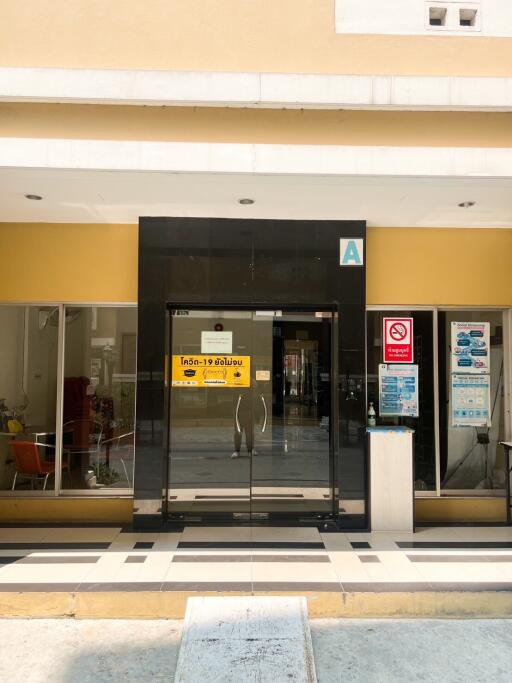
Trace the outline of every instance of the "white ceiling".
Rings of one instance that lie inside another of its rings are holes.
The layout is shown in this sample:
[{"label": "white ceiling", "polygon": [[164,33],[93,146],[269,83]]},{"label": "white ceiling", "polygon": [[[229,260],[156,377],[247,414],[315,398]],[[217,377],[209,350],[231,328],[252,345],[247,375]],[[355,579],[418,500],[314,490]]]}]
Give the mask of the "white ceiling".
[{"label": "white ceiling", "polygon": [[[137,223],[140,216],[184,216],[319,219],[365,219],[370,227],[512,227],[512,179],[492,178],[426,178],[302,176],[233,174],[181,174],[164,172],[35,170],[33,169],[0,169],[0,222],[17,222]],[[241,206],[237,200],[243,197],[255,199],[255,205]],[[461,209],[456,205],[464,201],[475,201],[473,208]],[[43,195],[43,201],[27,201],[25,194]]]}]

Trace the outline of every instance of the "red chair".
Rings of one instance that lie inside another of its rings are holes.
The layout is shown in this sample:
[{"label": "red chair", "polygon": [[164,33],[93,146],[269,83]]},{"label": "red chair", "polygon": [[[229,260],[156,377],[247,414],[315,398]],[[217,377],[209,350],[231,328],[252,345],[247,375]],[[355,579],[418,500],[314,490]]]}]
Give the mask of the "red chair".
[{"label": "red chair", "polygon": [[[46,490],[47,480],[50,475],[55,473],[55,462],[41,460],[39,451],[39,447],[53,448],[55,447],[47,444],[29,441],[14,441],[9,442],[10,449],[16,465],[16,470],[12,486],[14,491],[18,476],[26,479],[30,479],[32,488],[34,480],[38,480],[44,476],[43,490]],[[62,469],[64,470],[68,468],[69,463],[62,462]]]}]

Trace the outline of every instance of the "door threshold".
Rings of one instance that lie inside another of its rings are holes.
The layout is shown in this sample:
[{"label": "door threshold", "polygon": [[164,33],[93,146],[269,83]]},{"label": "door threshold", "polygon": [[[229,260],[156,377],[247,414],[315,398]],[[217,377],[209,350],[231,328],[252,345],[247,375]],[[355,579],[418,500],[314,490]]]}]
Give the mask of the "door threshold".
[{"label": "door threshold", "polygon": [[[187,527],[295,527],[301,527],[318,528],[321,532],[340,531],[340,530],[335,520],[331,519],[301,518],[293,517],[275,518],[264,514],[257,517],[254,514],[253,517],[243,515],[232,519],[200,518],[196,517],[187,519],[165,519],[163,523],[163,528],[170,530],[178,530]],[[361,531],[359,528],[354,531]]]}]

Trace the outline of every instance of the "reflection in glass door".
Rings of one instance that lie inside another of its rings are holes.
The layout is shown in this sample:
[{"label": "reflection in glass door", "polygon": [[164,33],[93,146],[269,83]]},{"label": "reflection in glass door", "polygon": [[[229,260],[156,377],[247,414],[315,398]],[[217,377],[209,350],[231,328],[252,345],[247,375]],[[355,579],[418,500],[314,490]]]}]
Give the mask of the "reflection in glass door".
[{"label": "reflection in glass door", "polygon": [[330,441],[331,419],[331,312],[174,309],[171,313],[169,459],[168,512],[190,520],[213,516],[235,519],[264,519],[273,515],[328,516],[333,510]]}]

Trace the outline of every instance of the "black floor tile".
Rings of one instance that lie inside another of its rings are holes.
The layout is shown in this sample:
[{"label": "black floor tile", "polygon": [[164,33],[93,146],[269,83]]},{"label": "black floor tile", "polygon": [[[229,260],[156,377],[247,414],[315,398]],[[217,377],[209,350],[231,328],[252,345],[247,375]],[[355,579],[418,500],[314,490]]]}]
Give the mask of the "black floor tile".
[{"label": "black floor tile", "polygon": [[151,591],[153,592],[161,590],[162,582],[144,582],[108,582],[86,583],[81,583],[78,588],[78,592],[124,592]]},{"label": "black floor tile", "polygon": [[99,560],[101,556],[87,556],[71,555],[61,556],[34,556],[30,555],[20,559],[20,564],[73,564],[77,563],[88,564],[94,564]]},{"label": "black floor tile", "polygon": [[387,592],[414,592],[429,591],[433,590],[429,582],[342,582],[343,592],[360,592],[364,593]]},{"label": "black floor tile", "polygon": [[23,561],[22,560],[26,557],[23,555],[19,556],[0,556],[0,567],[17,562]]},{"label": "black floor tile", "polygon": [[76,592],[79,585],[77,582],[72,582],[68,583],[0,583],[0,592],[39,592],[43,593],[52,592]]},{"label": "black floor tile", "polygon": [[189,582],[164,582],[162,586],[162,591],[177,592],[204,591],[216,593],[221,592],[237,592],[241,591],[246,592],[251,592],[252,588],[252,582],[221,582],[215,581],[209,582],[191,581]]},{"label": "black floor tile", "polygon": [[16,542],[0,543],[0,550],[104,550],[109,548],[111,544],[110,540],[109,542],[22,542],[18,543]]},{"label": "black floor tile", "polygon": [[444,563],[448,562],[453,563],[484,563],[489,562],[508,563],[512,563],[512,555],[408,555],[406,556],[411,562],[418,563]]},{"label": "black floor tile", "polygon": [[178,543],[178,549],[251,549],[299,549],[325,549],[324,542],[305,542],[283,541],[216,541],[182,541]]},{"label": "black floor tile", "polygon": [[253,584],[253,592],[270,591],[283,591],[288,592],[307,591],[330,592],[341,592],[341,584],[337,582],[285,582],[255,581]]},{"label": "black floor tile", "polygon": [[397,541],[396,543],[399,548],[406,549],[499,549],[512,549],[512,542],[502,541],[504,542],[486,541],[422,541]]}]

